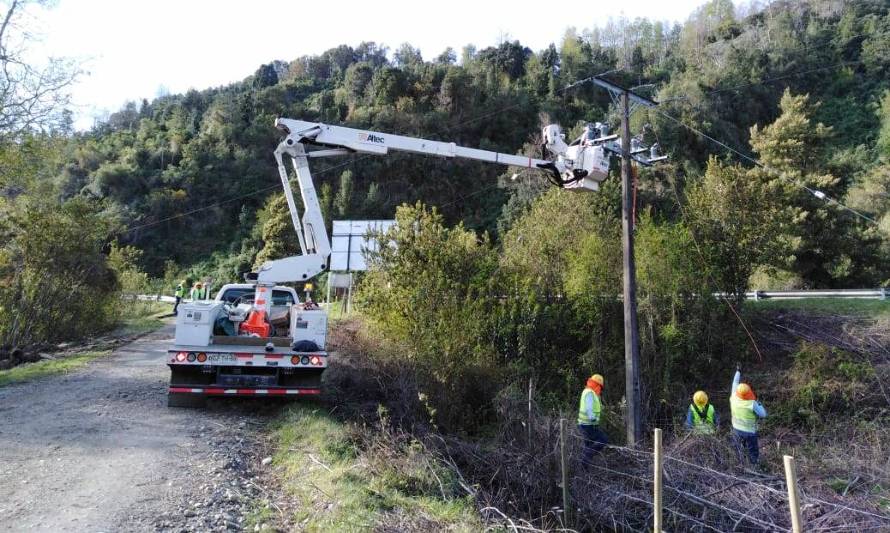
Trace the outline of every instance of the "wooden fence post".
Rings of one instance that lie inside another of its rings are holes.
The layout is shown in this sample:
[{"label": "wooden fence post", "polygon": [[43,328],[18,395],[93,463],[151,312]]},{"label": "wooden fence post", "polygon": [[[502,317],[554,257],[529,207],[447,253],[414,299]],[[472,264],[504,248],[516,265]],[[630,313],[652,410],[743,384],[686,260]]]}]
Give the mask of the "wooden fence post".
[{"label": "wooden fence post", "polygon": [[566,428],[566,418],[560,418],[560,448],[561,462],[562,484],[563,506],[563,512],[565,523],[565,527],[569,527],[571,523],[571,517],[570,507],[568,474],[567,463],[566,440],[567,433]]},{"label": "wooden fence post", "polygon": [[527,407],[528,411],[527,422],[527,446],[530,452],[532,449],[532,416],[533,394],[533,378],[529,377],[528,396],[528,403]]},{"label": "wooden fence post", "polygon": [[653,476],[654,480],[653,511],[653,531],[656,533],[661,533],[663,529],[662,522],[662,511],[663,507],[662,500],[663,469],[662,446],[662,430],[657,427],[654,431],[654,465]]},{"label": "wooden fence post", "polygon": [[802,520],[797,482],[797,478],[796,469],[793,456],[786,455],[783,457],[786,480],[793,533],[801,533],[802,529]]}]

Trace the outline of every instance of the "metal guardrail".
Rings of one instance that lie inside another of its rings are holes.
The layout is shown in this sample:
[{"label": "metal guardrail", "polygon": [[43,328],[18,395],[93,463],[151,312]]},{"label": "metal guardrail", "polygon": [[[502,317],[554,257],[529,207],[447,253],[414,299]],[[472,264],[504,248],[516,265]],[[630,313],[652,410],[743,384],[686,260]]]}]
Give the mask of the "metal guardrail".
[{"label": "metal guardrail", "polygon": [[819,298],[862,299],[873,299],[886,300],[890,290],[885,288],[879,288],[875,289],[832,289],[810,290],[770,291],[750,291],[745,293],[746,299],[757,301],[763,299],[796,299]]},{"label": "metal guardrail", "polygon": [[[175,303],[175,297],[171,296],[159,295],[135,295],[129,294],[131,295],[125,295],[122,297],[127,298],[133,297],[135,300],[146,301],[155,301],[167,303]],[[183,299],[183,302],[189,301],[191,300]]]}]

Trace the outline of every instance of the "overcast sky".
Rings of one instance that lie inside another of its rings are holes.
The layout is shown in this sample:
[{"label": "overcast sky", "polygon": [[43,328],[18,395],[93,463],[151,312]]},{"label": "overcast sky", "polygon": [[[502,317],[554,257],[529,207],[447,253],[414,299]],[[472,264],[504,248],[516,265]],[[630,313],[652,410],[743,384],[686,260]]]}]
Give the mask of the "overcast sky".
[{"label": "overcast sky", "polygon": [[73,89],[78,128],[91,127],[93,118],[118,109],[126,100],[152,99],[164,88],[173,94],[192,88],[201,89],[237,81],[253,73],[259,65],[275,59],[290,60],[303,55],[320,53],[339,44],[355,45],[363,41],[374,41],[395,49],[405,41],[421,49],[424,59],[432,58],[450,46],[459,52],[468,43],[481,48],[499,43],[506,35],[537,51],[559,40],[568,26],[581,29],[604,25],[610,17],[646,17],[653,20],[682,21],[705,0],[623,0],[619,2],[568,1],[562,2],[508,2],[479,0],[411,1],[357,0],[315,1],[225,0],[153,0],[145,3],[132,0],[59,0],[53,8],[33,12],[44,41],[32,49],[36,54],[73,57],[81,60],[88,73]]}]

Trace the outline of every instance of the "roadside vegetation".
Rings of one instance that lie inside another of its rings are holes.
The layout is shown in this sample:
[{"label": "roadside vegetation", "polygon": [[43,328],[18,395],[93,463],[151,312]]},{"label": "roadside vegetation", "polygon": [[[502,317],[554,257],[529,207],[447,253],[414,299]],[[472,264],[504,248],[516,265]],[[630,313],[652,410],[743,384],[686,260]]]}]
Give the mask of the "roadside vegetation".
[{"label": "roadside vegetation", "polygon": [[746,309],[754,313],[769,311],[800,311],[815,314],[859,316],[866,316],[874,318],[885,317],[890,314],[890,302],[877,299],[841,298],[808,298],[799,300],[769,300],[751,301],[746,303]]},{"label": "roadside vegetation", "polygon": [[270,435],[277,451],[272,455],[272,464],[283,483],[283,490],[290,500],[288,509],[294,511],[292,516],[279,517],[275,508],[262,507],[254,514],[253,523],[275,522],[282,517],[292,528],[306,531],[347,531],[384,529],[390,531],[478,531],[482,526],[473,500],[463,495],[453,473],[429,455],[421,442],[405,434],[396,433],[388,426],[384,410],[373,428],[362,427],[357,421],[342,421],[331,415],[324,405],[310,404],[291,405],[284,413]]},{"label": "roadside vegetation", "polygon": [[[712,0],[675,27],[639,18],[566,34],[543,50],[534,51],[513,40],[479,50],[471,45],[425,60],[410,43],[393,50],[372,41],[260,66],[254,74],[229,86],[131,103],[87,132],[72,132],[62,90],[77,72],[54,62],[46,74],[60,76],[58,99],[27,105],[30,69],[21,70],[9,36],[0,34],[4,70],[23,77],[0,100],[0,361],[110,330],[127,317],[142,320],[120,295],[171,291],[177,282],[212,277],[218,287],[267,259],[295,252],[297,242],[275,182],[273,117],[284,116],[410,134],[512,153],[537,154],[539,124],[559,121],[573,140],[590,121],[619,122],[610,96],[591,85],[566,86],[602,71],[624,86],[653,85],[659,109],[635,113],[631,126],[648,143],[658,142],[671,156],[669,163],[641,170],[634,184],[643,415],[649,426],[665,429],[672,452],[688,453],[681,419],[693,391],[704,388],[727,419],[727,388],[738,363],[771,413],[763,428],[764,472],[749,472],[732,463],[724,441],[714,441],[715,467],[772,483],[784,452],[799,457],[808,493],[874,512],[888,512],[890,339],[884,302],[745,303],[746,289],[878,287],[890,284],[890,9],[885,2],[816,0],[737,6],[727,0]],[[297,510],[285,522],[310,529],[400,526],[417,530],[478,527],[470,508],[495,508],[536,527],[563,527],[555,445],[559,417],[572,419],[585,378],[595,372],[605,376],[605,428],[614,444],[622,445],[624,369],[621,288],[620,185],[615,171],[596,194],[567,194],[535,174],[503,175],[490,166],[403,157],[359,160],[346,170],[320,162],[314,172],[325,219],[396,218],[356,289],[357,316],[331,328],[342,356],[327,374],[327,414],[304,405],[287,411],[274,433],[274,462]],[[610,481],[591,493],[617,496],[583,501],[583,527],[641,529],[650,512],[619,499],[643,489]],[[726,488],[717,513],[680,498],[683,512],[722,531],[743,519],[749,529],[784,527],[775,499],[765,498],[758,520],[732,514],[750,494]],[[826,531],[855,519],[819,504],[806,510]],[[757,166],[720,151],[699,130],[758,160]],[[712,495],[711,478],[683,478],[684,491]],[[606,465],[642,474],[645,465],[621,456]]]},{"label": "roadside vegetation", "polygon": [[45,359],[31,363],[27,363],[5,370],[0,370],[0,386],[26,381],[30,381],[52,375],[67,373],[82,367],[94,359],[109,355],[111,350],[91,351],[74,355],[66,356],[55,359]]},{"label": "roadside vegetation", "polygon": [[[491,394],[484,408],[475,403],[481,395],[467,383],[457,396],[438,395],[442,387],[431,361],[411,357],[411,347],[386,338],[366,318],[356,317],[338,323],[332,339],[337,355],[325,378],[325,398],[321,403],[294,405],[283,414],[268,440],[274,475],[284,487],[284,499],[257,511],[261,522],[315,530],[332,528],[369,529],[397,523],[399,531],[478,529],[478,522],[507,525],[507,518],[528,528],[552,529],[567,526],[561,510],[559,442],[559,417],[574,418],[575,394],[560,400],[533,381],[533,403],[528,410],[528,382],[486,382]],[[738,461],[727,434],[730,369],[699,381],[724,419],[721,433],[716,438],[690,438],[682,424],[688,397],[650,423],[665,430],[666,455],[694,466],[670,460],[665,464],[671,486],[693,496],[674,495],[671,507],[718,529],[788,526],[787,503],[771,491],[783,490],[782,455],[795,456],[806,501],[805,516],[813,530],[830,530],[854,522],[881,529],[881,514],[890,516],[887,397],[880,381],[890,376],[885,318],[868,313],[868,301],[864,313],[828,315],[820,307],[750,311],[749,320],[764,359],[744,362],[745,370],[771,414],[761,430],[762,468],[756,472]],[[567,441],[572,497],[578,511],[571,524],[582,529],[618,528],[643,529],[650,519],[650,509],[626,498],[651,499],[651,486],[637,481],[651,475],[651,456],[615,447],[596,460],[593,472],[579,463],[580,441],[571,429]],[[623,413],[616,392],[606,388],[605,427],[616,445],[621,443]],[[801,335],[787,331],[802,318],[812,319],[814,329]],[[666,524],[681,531],[695,525],[669,514]],[[475,408],[484,414],[456,416],[451,410]]]},{"label": "roadside vegetation", "polygon": [[0,358],[0,386],[16,382],[29,381],[51,375],[70,372],[85,365],[91,360],[108,355],[112,351],[105,346],[115,345],[123,340],[132,339],[159,329],[164,323],[164,318],[169,312],[169,305],[153,302],[130,301],[120,304],[118,308],[119,316],[115,327],[98,336],[88,338],[76,337],[70,341],[46,347],[44,351],[31,351],[19,350],[10,352],[8,358]]}]

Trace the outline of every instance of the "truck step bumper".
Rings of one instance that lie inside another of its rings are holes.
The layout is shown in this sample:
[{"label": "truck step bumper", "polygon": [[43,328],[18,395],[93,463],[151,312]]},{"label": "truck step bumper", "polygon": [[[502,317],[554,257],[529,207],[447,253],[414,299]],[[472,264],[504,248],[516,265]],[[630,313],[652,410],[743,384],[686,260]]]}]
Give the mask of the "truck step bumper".
[{"label": "truck step bumper", "polygon": [[306,396],[313,396],[321,394],[321,389],[315,388],[232,388],[210,387],[169,387],[168,392],[172,394],[181,394],[185,393],[189,394],[231,396],[251,396],[255,395],[278,396],[291,396],[295,395]]}]

